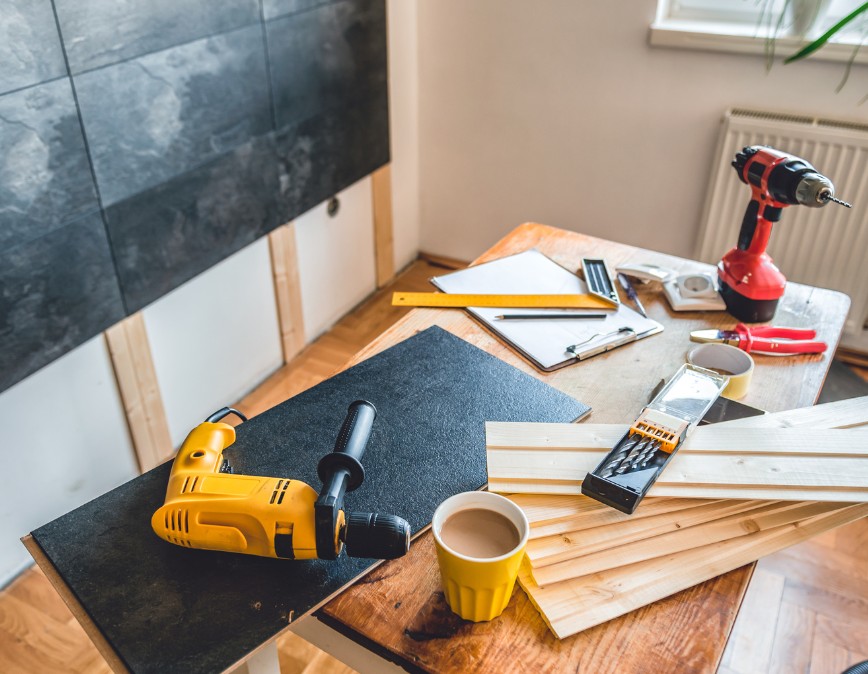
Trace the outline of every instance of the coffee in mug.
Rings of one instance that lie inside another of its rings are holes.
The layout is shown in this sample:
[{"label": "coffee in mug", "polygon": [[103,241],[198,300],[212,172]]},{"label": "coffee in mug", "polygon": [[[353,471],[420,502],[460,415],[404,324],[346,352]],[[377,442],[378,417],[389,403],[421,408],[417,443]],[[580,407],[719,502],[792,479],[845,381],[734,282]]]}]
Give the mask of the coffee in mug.
[{"label": "coffee in mug", "polygon": [[468,557],[482,559],[498,557],[508,553],[517,547],[521,538],[518,530],[511,520],[497,512],[483,508],[468,508],[457,512],[448,517],[440,529],[440,537],[444,544],[453,550]]}]

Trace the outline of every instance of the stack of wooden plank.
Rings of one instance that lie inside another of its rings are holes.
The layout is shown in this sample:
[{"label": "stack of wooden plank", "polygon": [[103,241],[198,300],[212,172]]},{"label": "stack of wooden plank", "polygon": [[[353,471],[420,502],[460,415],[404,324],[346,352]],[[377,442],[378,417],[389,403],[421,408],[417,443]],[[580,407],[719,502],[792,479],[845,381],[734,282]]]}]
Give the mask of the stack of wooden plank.
[{"label": "stack of wooden plank", "polygon": [[611,619],[829,529],[868,515],[868,398],[862,398],[697,428],[672,461],[634,514],[625,515],[579,494],[579,486],[586,472],[594,468],[628,428],[620,425],[488,423],[487,430],[489,489],[507,494],[525,511],[531,524],[531,534],[519,581],[556,635],[562,638]]}]

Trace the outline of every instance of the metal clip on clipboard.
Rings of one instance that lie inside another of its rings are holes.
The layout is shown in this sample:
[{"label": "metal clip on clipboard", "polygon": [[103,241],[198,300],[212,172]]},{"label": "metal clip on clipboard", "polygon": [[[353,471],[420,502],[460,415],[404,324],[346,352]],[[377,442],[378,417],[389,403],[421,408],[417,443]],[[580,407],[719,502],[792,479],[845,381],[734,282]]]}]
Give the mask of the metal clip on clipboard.
[{"label": "metal clip on clipboard", "polygon": [[[566,347],[566,352],[571,354],[578,360],[582,360],[608,351],[637,340],[638,336],[634,329],[629,327],[622,327],[614,331],[602,334],[596,334],[579,343]],[[606,338],[609,337],[616,337],[597,346],[582,351],[582,347],[598,339]]]}]

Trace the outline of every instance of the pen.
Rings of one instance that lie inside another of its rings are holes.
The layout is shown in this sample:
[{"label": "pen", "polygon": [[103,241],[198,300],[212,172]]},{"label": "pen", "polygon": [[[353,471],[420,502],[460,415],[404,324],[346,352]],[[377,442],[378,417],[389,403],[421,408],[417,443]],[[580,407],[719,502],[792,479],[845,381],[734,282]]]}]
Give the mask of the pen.
[{"label": "pen", "polygon": [[493,318],[500,320],[523,320],[538,319],[542,320],[557,319],[604,319],[609,315],[602,313],[552,313],[548,314],[515,314],[497,315]]},{"label": "pen", "polygon": [[624,274],[619,272],[617,275],[619,283],[625,292],[627,296],[634,304],[637,310],[643,317],[647,318],[647,314],[633,286],[628,277]]}]

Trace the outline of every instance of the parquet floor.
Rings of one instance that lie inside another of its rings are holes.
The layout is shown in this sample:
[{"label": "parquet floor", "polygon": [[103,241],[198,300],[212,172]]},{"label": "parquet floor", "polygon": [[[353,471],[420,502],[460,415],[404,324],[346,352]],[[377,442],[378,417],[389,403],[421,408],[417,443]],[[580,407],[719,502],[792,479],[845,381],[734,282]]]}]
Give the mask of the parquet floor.
[{"label": "parquet floor", "polygon": [[[719,674],[748,674],[772,672],[815,674],[838,674],[849,665],[868,657],[868,522],[868,518],[761,560],[723,659]],[[110,670],[39,569],[30,569],[0,593],[0,670],[3,674],[68,672],[87,674],[105,673]],[[310,387],[336,372],[359,350],[409,311],[389,306],[392,289],[429,291],[428,277],[445,271],[424,261],[417,261],[392,284],[367,300],[244,399],[236,406],[252,416]],[[278,640],[281,674],[352,674],[353,670],[292,634]],[[868,381],[868,368],[857,372]]]}]

